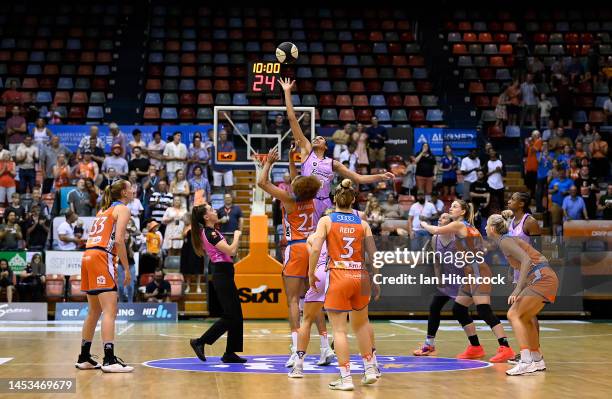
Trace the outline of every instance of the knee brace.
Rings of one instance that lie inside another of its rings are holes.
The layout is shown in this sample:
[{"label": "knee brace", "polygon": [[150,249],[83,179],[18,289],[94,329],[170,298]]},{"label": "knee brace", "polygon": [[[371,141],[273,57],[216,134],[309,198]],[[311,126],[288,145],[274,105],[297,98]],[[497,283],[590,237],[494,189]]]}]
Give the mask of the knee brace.
[{"label": "knee brace", "polygon": [[490,305],[488,304],[481,304],[476,306],[478,314],[487,324],[491,329],[501,323],[500,322],[499,318],[494,314]]},{"label": "knee brace", "polygon": [[454,316],[461,325],[463,327],[464,327],[469,324],[473,323],[473,321],[469,314],[468,307],[462,305],[457,303],[454,303],[452,310]]}]

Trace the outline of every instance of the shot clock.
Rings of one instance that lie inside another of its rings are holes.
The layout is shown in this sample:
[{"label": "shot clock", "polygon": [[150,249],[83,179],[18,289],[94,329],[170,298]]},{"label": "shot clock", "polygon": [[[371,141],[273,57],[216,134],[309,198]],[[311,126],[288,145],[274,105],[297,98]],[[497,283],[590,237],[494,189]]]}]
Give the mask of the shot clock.
[{"label": "shot clock", "polygon": [[254,95],[273,96],[281,94],[281,87],[277,80],[277,79],[281,77],[281,63],[277,62],[270,62],[250,61],[247,69],[248,79],[248,95]]}]

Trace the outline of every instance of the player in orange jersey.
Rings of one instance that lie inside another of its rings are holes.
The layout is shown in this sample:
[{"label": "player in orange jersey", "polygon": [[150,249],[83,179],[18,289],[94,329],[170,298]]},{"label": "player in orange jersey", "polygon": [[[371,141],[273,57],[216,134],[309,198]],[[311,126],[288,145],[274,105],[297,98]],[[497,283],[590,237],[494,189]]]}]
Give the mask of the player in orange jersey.
[{"label": "player in orange jersey", "polygon": [[509,223],[502,215],[494,214],[489,217],[486,228],[487,234],[490,238],[496,241],[512,268],[519,271],[519,279],[507,302],[511,305],[507,315],[508,319],[511,323],[521,350],[520,359],[516,366],[506,371],[506,374],[514,376],[527,374],[538,371],[544,371],[546,367],[540,351],[539,332],[534,320],[546,303],[554,303],[559,284],[557,276],[549,265],[547,258],[519,237],[509,235]]},{"label": "player in orange jersey", "polygon": [[[487,284],[465,284],[460,287],[453,306],[453,314],[463,328],[469,340],[469,344],[466,350],[456,357],[462,359],[478,359],[485,356],[485,352],[479,341],[474,323],[469,314],[469,306],[475,303],[478,314],[488,325],[496,336],[499,344],[496,355],[490,358],[490,362],[505,362],[515,357],[515,353],[510,347],[503,327],[498,317],[493,313],[490,303],[491,283]],[[484,242],[480,233],[473,225],[474,210],[472,204],[462,200],[455,200],[451,205],[449,212],[453,221],[445,226],[433,226],[421,221],[421,226],[431,234],[452,234],[456,237],[455,253],[463,252],[462,259],[468,259],[468,253],[474,261],[470,264],[465,265],[464,270],[465,276],[482,277],[491,277],[491,269],[486,263],[476,261],[480,258],[484,259]]]},{"label": "player in orange jersey", "polygon": [[[81,290],[87,293],[88,305],[88,314],[83,324],[82,335],[81,352],[75,365],[79,370],[100,369],[105,372],[114,373],[124,373],[133,371],[133,367],[127,365],[119,358],[114,355],[114,333],[117,310],[117,256],[125,272],[124,286],[128,285],[132,277],[130,272],[125,243],[127,226],[131,216],[126,204],[132,200],[132,189],[130,183],[124,180],[118,180],[105,188],[100,209],[90,229],[81,267]],[[102,313],[101,334],[104,347],[104,358],[102,366],[91,357],[90,350],[97,323]]]},{"label": "player in orange jersey", "polygon": [[[272,148],[269,153],[258,181],[258,186],[281,202],[283,217],[283,230],[287,245],[284,255],[282,273],[286,291],[289,310],[289,321],[292,339],[291,355],[287,363],[289,368],[295,362],[300,324],[300,313],[299,304],[300,298],[305,294],[307,286],[306,279],[308,275],[308,252],[306,240],[315,231],[315,208],[313,200],[321,185],[320,181],[315,176],[297,176],[291,181],[292,194],[278,187],[269,181],[269,176],[272,166],[279,158],[277,150]],[[318,324],[320,333],[325,330],[324,318],[320,317]]]},{"label": "player in orange jersey", "polygon": [[312,289],[317,290],[317,284],[319,280],[316,276],[316,269],[323,243],[327,243],[328,259],[327,267],[328,271],[324,307],[327,312],[333,327],[335,347],[341,374],[339,379],[329,384],[331,390],[353,390],[354,388],[350,371],[350,358],[347,334],[348,325],[346,315],[348,311],[353,330],[357,338],[364,365],[365,374],[362,380],[363,384],[373,384],[378,380],[372,353],[372,341],[369,328],[368,311],[371,289],[371,279],[368,266],[376,250],[370,226],[351,210],[357,195],[349,179],[343,179],[334,196],[337,211],[321,218],[317,226],[309,260],[309,281]]}]

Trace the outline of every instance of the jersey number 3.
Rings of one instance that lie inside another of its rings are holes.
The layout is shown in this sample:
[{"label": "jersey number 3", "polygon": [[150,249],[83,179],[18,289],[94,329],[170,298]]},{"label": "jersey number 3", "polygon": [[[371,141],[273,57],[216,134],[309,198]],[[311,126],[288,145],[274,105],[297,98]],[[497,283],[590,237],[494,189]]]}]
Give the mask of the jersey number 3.
[{"label": "jersey number 3", "polygon": [[354,252],[354,250],[352,246],[352,244],[355,240],[355,238],[353,237],[343,237],[343,242],[344,240],[345,244],[343,248],[345,249],[347,253],[345,254],[340,255],[341,258],[351,258]]}]

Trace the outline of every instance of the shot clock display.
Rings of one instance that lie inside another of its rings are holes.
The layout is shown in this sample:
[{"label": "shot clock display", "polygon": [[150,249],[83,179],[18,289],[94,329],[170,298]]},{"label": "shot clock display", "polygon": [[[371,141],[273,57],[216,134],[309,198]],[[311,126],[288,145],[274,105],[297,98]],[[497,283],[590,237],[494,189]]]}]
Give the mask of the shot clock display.
[{"label": "shot clock display", "polygon": [[248,79],[248,95],[265,95],[263,96],[278,95],[281,93],[281,89],[280,85],[276,80],[281,77],[281,64],[278,62],[258,62],[250,61],[247,69]]}]

